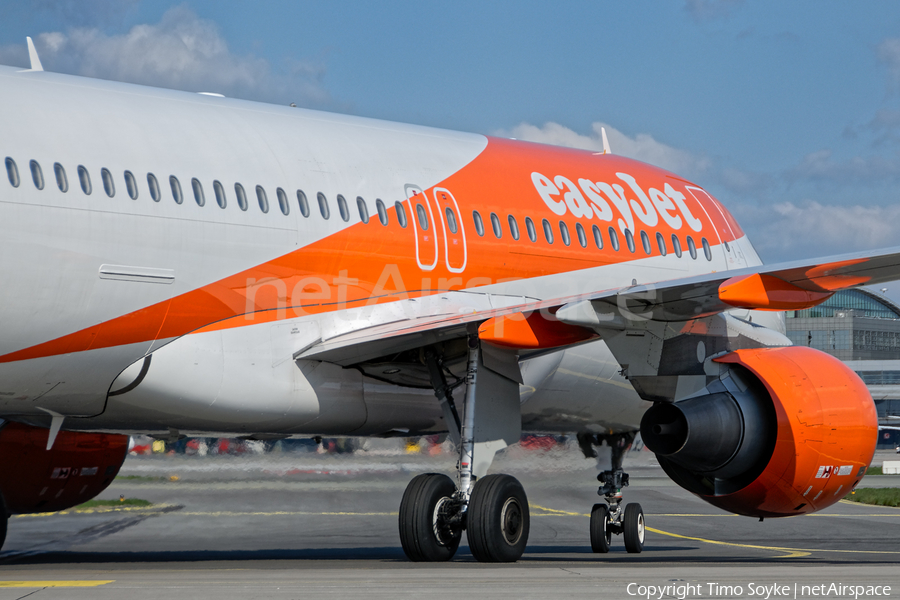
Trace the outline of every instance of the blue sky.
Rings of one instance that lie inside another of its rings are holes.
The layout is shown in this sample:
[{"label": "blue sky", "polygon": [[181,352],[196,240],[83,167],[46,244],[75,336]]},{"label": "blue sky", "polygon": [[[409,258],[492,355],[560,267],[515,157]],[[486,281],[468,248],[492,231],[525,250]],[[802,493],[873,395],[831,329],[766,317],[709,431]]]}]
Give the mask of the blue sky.
[{"label": "blue sky", "polygon": [[134,0],[33,0],[0,7],[0,64],[26,65],[25,35],[34,36],[45,69],[196,91],[216,91],[232,96],[463,130],[590,148],[599,147],[599,125],[607,126],[613,151],[672,169],[702,185],[731,208],[767,262],[900,245],[900,4],[889,2],[690,0],[617,2],[403,2],[281,1],[253,2]]}]

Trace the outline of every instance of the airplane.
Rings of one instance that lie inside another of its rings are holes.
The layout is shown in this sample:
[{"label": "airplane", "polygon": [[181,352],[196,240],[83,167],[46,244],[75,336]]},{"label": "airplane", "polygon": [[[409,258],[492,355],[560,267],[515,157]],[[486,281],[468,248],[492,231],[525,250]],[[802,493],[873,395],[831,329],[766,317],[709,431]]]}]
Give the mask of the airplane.
[{"label": "airplane", "polygon": [[858,484],[873,457],[878,427],[874,403],[860,378],[840,361],[814,349],[793,346],[784,333],[783,312],[816,306],[838,290],[900,279],[900,248],[765,266],[732,214],[704,188],[668,171],[613,154],[606,139],[601,153],[225,98],[218,94],[174,91],[46,72],[29,38],[30,69],[0,67],[0,156],[6,181],[0,180],[2,315],[0,325],[0,484],[5,514],[58,511],[96,496],[114,479],[127,452],[129,434],[170,440],[199,435],[264,440],[310,436],[415,436],[445,432],[460,452],[456,478],[432,472],[413,477],[400,500],[398,527],[402,549],[412,561],[446,561],[455,555],[464,531],[471,551],[482,562],[516,562],[526,549],[530,523],[527,494],[511,474],[486,474],[496,453],[526,433],[575,434],[586,456],[605,443],[613,449],[590,518],[591,548],[603,554],[618,533],[631,553],[643,550],[645,523],[640,504],[623,502],[625,451],[638,433],[674,482],[722,510],[762,519],[811,513],[835,503]]}]

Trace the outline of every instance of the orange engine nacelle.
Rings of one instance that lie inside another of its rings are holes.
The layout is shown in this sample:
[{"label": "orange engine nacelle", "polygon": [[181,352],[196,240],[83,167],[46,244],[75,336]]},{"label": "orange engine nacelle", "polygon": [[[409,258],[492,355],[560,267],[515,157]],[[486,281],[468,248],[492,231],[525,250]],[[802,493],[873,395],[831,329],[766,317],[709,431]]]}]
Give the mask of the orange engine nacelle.
[{"label": "orange engine nacelle", "polygon": [[8,421],[0,430],[0,491],[8,513],[14,514],[58,511],[80,504],[95,497],[110,484],[118,472],[128,451],[129,436],[106,434],[59,431],[51,450],[46,450],[49,430]]},{"label": "orange engine nacelle", "polygon": [[736,384],[704,396],[670,404],[657,403],[647,411],[640,427],[645,444],[658,455],[661,465],[675,482],[716,506],[735,513],[757,517],[783,517],[813,512],[834,504],[858,484],[874,455],[878,429],[876,409],[866,386],[853,371],[833,356],[805,347],[742,349],[714,360],[731,364]]}]

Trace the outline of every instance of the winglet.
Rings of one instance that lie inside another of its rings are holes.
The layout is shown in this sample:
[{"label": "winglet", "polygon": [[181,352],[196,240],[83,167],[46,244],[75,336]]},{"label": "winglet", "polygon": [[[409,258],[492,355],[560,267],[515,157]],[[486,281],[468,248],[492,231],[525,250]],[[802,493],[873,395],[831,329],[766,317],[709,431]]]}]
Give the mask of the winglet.
[{"label": "winglet", "polygon": [[44,71],[39,57],[34,45],[33,41],[31,37],[26,37],[27,43],[31,66],[31,71]]},{"label": "winglet", "polygon": [[612,154],[610,148],[606,132],[605,127],[601,127],[601,134],[603,149],[603,154]]}]

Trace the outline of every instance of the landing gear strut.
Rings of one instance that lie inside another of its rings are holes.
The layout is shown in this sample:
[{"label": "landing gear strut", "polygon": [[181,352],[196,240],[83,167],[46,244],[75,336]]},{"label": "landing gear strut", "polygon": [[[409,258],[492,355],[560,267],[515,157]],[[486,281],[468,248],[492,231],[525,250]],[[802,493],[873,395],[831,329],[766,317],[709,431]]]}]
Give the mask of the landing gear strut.
[{"label": "landing gear strut", "polygon": [[[519,439],[521,428],[519,407],[518,382],[509,378],[519,372],[516,356],[492,355],[487,366],[477,334],[471,334],[468,340],[468,358],[465,382],[466,390],[462,418],[458,415],[452,396],[454,386],[447,383],[439,356],[432,347],[424,354],[435,393],[441,405],[452,437],[459,442],[458,482],[456,486],[448,476],[441,474],[419,475],[410,482],[401,501],[399,524],[401,544],[406,555],[413,561],[446,561],[453,557],[459,545],[462,531],[466,529],[470,551],[480,562],[515,562],[523,554],[528,538],[530,522],[527,498],[521,484],[509,475],[485,475],[496,451]],[[492,399],[488,404],[480,401],[488,396]]]},{"label": "landing gear strut", "polygon": [[640,553],[643,549],[645,534],[644,513],[639,503],[629,503],[622,508],[622,496],[621,489],[629,485],[629,477],[622,467],[625,452],[629,449],[634,438],[634,433],[610,435],[579,434],[578,442],[586,457],[598,457],[592,446],[599,446],[604,440],[611,449],[611,469],[601,472],[597,478],[601,485],[598,490],[598,494],[604,497],[605,503],[595,504],[592,508],[590,520],[591,549],[596,553],[609,553],[612,534],[622,534],[627,552],[632,553]]}]

